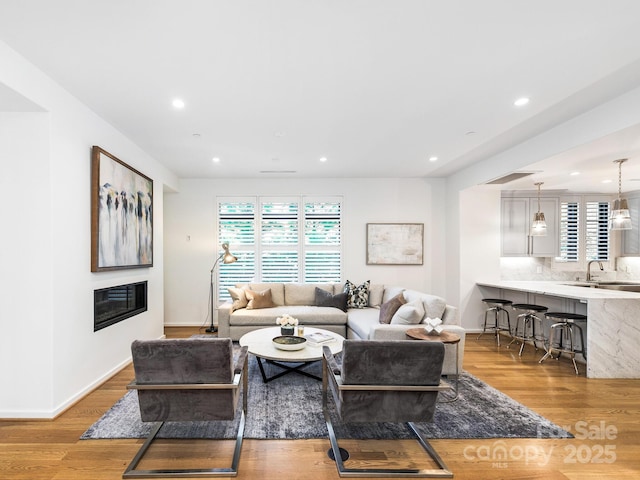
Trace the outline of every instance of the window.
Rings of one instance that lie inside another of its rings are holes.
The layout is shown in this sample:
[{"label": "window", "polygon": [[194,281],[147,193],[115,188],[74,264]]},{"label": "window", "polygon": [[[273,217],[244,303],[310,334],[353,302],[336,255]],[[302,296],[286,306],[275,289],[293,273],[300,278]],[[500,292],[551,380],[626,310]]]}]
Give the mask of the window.
[{"label": "window", "polygon": [[240,283],[259,282],[295,282],[316,283],[341,282],[341,220],[342,200],[338,197],[319,198],[313,197],[253,197],[242,199],[218,198],[218,229],[220,243],[229,242],[231,252],[239,258],[234,264],[223,264],[219,266],[218,299],[229,299],[227,287]]},{"label": "window", "polygon": [[560,205],[560,256],[556,261],[567,262],[575,262],[595,260],[607,261],[609,257],[609,234],[608,225],[609,205],[608,201],[575,200],[577,201],[563,201]]},{"label": "window", "polygon": [[579,202],[561,202],[560,213],[560,260],[567,262],[573,262],[578,261],[579,255],[579,231],[578,227],[579,223]]},{"label": "window", "polygon": [[606,261],[609,259],[609,231],[608,227],[609,207],[609,202],[603,202],[591,201],[586,203],[586,218],[585,222],[586,238],[585,242],[586,252],[585,257],[587,261],[595,260]]}]

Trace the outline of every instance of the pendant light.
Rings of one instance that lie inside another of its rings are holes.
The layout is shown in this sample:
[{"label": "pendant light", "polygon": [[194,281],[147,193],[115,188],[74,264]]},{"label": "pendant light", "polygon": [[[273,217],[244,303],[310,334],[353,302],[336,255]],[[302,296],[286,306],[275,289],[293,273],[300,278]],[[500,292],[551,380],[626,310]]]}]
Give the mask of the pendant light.
[{"label": "pendant light", "polygon": [[613,162],[618,164],[619,175],[618,178],[618,197],[614,202],[609,219],[609,230],[628,230],[632,228],[632,223],[626,199],[621,199],[621,165],[628,159],[620,159]]},{"label": "pendant light", "polygon": [[531,228],[531,236],[547,236],[547,228],[544,213],[540,211],[540,188],[543,182],[538,182],[534,184],[538,187],[538,211],[534,215],[534,219]]}]

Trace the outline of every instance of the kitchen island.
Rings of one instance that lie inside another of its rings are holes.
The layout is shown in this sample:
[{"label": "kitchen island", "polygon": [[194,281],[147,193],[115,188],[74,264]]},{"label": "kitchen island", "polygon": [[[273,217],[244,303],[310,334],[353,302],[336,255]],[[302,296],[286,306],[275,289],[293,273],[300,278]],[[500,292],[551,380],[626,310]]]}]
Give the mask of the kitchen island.
[{"label": "kitchen island", "polygon": [[475,283],[485,297],[495,297],[508,299],[518,303],[534,303],[547,306],[550,311],[561,311],[586,314],[588,318],[586,336],[587,357],[586,362],[586,377],[591,378],[640,378],[640,293],[599,288],[592,288],[585,283],[581,286],[580,282],[538,281],[489,281]]}]

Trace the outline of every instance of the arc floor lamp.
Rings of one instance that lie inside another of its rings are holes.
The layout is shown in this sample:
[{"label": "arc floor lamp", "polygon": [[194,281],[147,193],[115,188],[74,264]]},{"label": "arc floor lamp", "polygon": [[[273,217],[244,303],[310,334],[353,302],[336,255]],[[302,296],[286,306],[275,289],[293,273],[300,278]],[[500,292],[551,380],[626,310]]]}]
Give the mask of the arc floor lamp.
[{"label": "arc floor lamp", "polygon": [[227,264],[233,263],[237,261],[237,257],[230,253],[229,248],[229,244],[225,242],[222,245],[223,251],[216,260],[210,272],[210,321],[211,319],[210,327],[205,330],[208,333],[213,333],[217,332],[217,328],[214,323],[214,313],[217,301],[217,290],[214,285],[214,274],[216,267],[222,259],[222,263]]}]

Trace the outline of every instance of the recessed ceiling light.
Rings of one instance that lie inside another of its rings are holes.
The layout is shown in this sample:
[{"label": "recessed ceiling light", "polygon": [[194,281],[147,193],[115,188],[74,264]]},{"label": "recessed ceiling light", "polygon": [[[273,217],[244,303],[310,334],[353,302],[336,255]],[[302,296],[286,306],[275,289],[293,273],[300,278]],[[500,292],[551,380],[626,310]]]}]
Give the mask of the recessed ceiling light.
[{"label": "recessed ceiling light", "polygon": [[318,160],[321,162],[325,162],[327,161],[327,157],[322,157]]},{"label": "recessed ceiling light", "polygon": [[580,172],[576,171],[572,172],[569,174],[572,176],[576,176],[580,175]]},{"label": "recessed ceiling light", "polygon": [[177,98],[172,101],[172,103],[173,107],[177,109],[181,109],[185,107],[185,104],[183,100]]},{"label": "recessed ceiling light", "polygon": [[613,181],[610,179],[606,179],[601,181],[603,182],[601,183],[607,184],[605,183],[610,183]]},{"label": "recessed ceiling light", "polygon": [[431,156],[429,159],[430,162],[436,162],[438,159],[438,157],[436,156]]},{"label": "recessed ceiling light", "polygon": [[220,162],[220,158],[218,157],[213,157],[212,160],[213,163],[218,163]]},{"label": "recessed ceiling light", "polygon": [[530,100],[526,97],[521,97],[514,101],[514,105],[517,106],[523,106],[528,104]]}]

